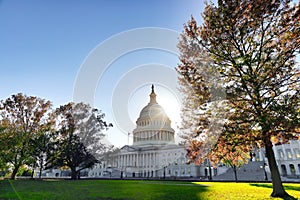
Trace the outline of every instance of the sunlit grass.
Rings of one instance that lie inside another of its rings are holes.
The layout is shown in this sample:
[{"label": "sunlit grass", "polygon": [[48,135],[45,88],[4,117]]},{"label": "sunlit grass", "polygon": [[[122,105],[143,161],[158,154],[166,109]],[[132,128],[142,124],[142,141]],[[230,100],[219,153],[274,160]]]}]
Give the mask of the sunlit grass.
[{"label": "sunlit grass", "polygon": [[[5,180],[0,180],[0,199],[70,199],[74,200],[81,199],[161,199],[238,199],[273,199],[269,197],[272,190],[271,184],[257,183],[226,183],[204,182],[197,182],[193,183],[189,182],[157,181],[118,180],[91,180],[69,181],[61,180],[57,181],[49,180],[40,181],[24,180],[11,181]],[[300,184],[285,184],[285,187],[289,194],[300,199]]]},{"label": "sunlit grass", "polygon": [[[229,183],[211,182],[207,183],[197,182],[194,184],[204,184],[208,186],[208,188],[204,195],[201,197],[206,197],[203,199],[240,199],[244,200],[250,199],[248,200],[259,199],[275,199],[270,197],[270,195],[272,192],[272,184],[270,183]],[[299,199],[300,199],[300,184],[284,184],[284,186],[287,192],[291,195]]]}]

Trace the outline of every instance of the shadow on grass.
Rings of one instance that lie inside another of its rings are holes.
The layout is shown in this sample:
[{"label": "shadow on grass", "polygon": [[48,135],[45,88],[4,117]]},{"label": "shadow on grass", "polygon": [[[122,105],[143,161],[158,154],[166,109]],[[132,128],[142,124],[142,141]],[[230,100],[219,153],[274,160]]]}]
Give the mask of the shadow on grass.
[{"label": "shadow on grass", "polygon": [[[115,200],[120,199],[125,200],[138,199],[166,199],[170,200],[175,199],[204,199],[206,191],[208,190],[208,186],[184,182],[155,181],[113,180],[95,180],[67,181],[47,181],[17,180],[10,183],[7,181],[0,181],[0,199],[76,199],[108,199]],[[12,189],[13,186],[16,189]]]},{"label": "shadow on grass", "polygon": [[193,183],[189,182],[165,181],[146,181],[142,180],[136,181],[130,181],[119,181],[114,184],[118,188],[116,188],[119,193],[124,195],[118,197],[124,198],[122,197],[127,197],[130,199],[166,199],[170,200],[175,199],[173,200],[180,199],[205,199],[205,193],[208,189],[207,190],[208,186]]},{"label": "shadow on grass", "polygon": [[10,183],[9,180],[0,180],[0,199],[19,199],[18,194],[16,194],[13,188],[12,188]]}]

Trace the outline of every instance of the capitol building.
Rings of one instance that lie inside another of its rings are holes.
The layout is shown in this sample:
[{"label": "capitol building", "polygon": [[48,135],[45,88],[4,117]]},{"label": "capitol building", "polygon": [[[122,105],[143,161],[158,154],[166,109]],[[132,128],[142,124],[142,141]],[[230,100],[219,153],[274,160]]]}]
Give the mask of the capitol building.
[{"label": "capitol building", "polygon": [[[133,140],[133,145],[126,145],[112,153],[105,155],[103,159],[91,169],[86,169],[81,172],[81,177],[100,178],[141,178],[172,179],[189,178],[221,180],[233,180],[234,175],[232,170],[221,163],[214,169],[207,160],[200,165],[189,163],[184,146],[175,143],[175,132],[171,125],[171,121],[163,109],[156,100],[156,95],[153,84],[151,90],[149,103],[142,109],[136,122],[136,127],[131,133]],[[284,181],[299,181],[300,175],[300,140],[291,140],[288,144],[274,145],[273,148],[280,173]],[[247,181],[270,180],[270,173],[264,148],[255,150],[249,162],[238,169],[238,179]],[[67,177],[71,174],[68,170],[62,171],[59,169],[52,169],[43,171],[43,176],[48,177]]]},{"label": "capitol building", "polygon": [[156,94],[152,84],[149,103],[141,111],[136,123],[136,127],[132,132],[133,140],[133,144],[123,146],[117,153],[110,155],[108,159],[97,165],[89,171],[89,177],[103,177],[107,176],[120,178],[125,177],[170,178],[183,177],[198,177],[207,175],[207,170],[198,165],[188,163],[188,159],[186,156],[186,151],[183,146],[176,144],[174,138],[175,131],[171,126],[171,122],[164,110],[158,103],[156,100]]},{"label": "capitol building", "polygon": [[[110,155],[100,163],[96,165],[88,171],[88,177],[133,178],[190,178],[199,178],[221,180],[233,180],[233,173],[231,169],[221,164],[216,168],[213,168],[207,160],[199,166],[193,163],[189,163],[184,146],[175,143],[174,137],[175,132],[171,125],[171,121],[163,109],[156,100],[156,93],[152,84],[149,103],[142,109],[136,123],[136,127],[131,134],[133,137],[133,144],[124,146],[116,152]],[[296,179],[300,177],[300,141],[290,141],[290,143],[281,145],[274,145],[273,147],[280,174],[285,178],[293,178],[288,180]],[[264,149],[259,149],[255,152],[256,156],[250,159],[249,162],[240,168],[238,174],[239,180],[270,180],[270,173]]]}]

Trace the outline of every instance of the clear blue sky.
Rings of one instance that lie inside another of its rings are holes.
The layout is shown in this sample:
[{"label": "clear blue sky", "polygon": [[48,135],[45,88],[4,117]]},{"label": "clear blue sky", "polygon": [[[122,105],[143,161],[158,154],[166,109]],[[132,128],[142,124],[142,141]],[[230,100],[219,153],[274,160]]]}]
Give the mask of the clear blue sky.
[{"label": "clear blue sky", "polygon": [[160,27],[173,29],[181,32],[183,23],[187,21],[191,14],[197,15],[200,10],[201,2],[194,0],[189,0],[185,1],[181,0],[145,0],[137,1],[111,0],[107,1],[95,0],[61,1],[57,0],[51,1],[27,0],[2,0],[0,3],[0,64],[1,70],[0,91],[0,98],[2,99],[7,97],[14,93],[21,92],[31,95],[37,95],[44,98],[52,100],[55,105],[61,104],[71,100],[73,83],[80,65],[91,50],[97,45],[106,39],[120,32],[135,28],[148,27]]},{"label": "clear blue sky", "polygon": [[[92,0],[67,0],[63,1],[57,0],[46,1],[34,0],[0,0],[0,65],[1,69],[0,88],[0,99],[5,99],[13,94],[21,92],[27,95],[32,95],[51,100],[55,107],[62,104],[72,101],[74,83],[80,67],[91,51],[102,42],[114,35],[131,29],[147,27],[157,27],[170,29],[181,32],[184,24],[189,20],[192,14],[200,19],[200,12],[203,8],[203,2],[199,0]],[[178,62],[177,57],[166,52],[150,50],[139,52],[131,53],[115,62],[99,83],[95,97],[95,106],[103,110],[107,115],[107,120],[114,123],[111,105],[111,95],[117,81],[132,68],[147,63],[160,63],[174,68]],[[135,103],[139,100],[125,99],[126,103],[131,102],[128,106],[131,118],[137,118],[139,110],[147,103],[150,89],[147,85],[140,88],[143,92],[132,91],[132,97],[139,99],[136,94],[144,95],[142,103]],[[115,127],[108,133],[117,137],[119,139],[108,139],[118,146],[127,143],[125,134],[119,134],[119,129]],[[164,89],[157,87],[158,92]]]}]

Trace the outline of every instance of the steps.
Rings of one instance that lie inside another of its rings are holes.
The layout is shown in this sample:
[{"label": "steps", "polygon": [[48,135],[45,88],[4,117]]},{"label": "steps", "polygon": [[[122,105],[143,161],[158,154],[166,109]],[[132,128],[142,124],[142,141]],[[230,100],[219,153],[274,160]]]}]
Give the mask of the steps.
[{"label": "steps", "polygon": [[[263,162],[249,162],[249,163],[242,166],[241,168],[237,169],[237,175],[238,181],[265,181],[265,173],[263,168],[264,164]],[[232,168],[228,168],[228,170],[224,173],[213,177],[213,180],[220,180],[220,181],[224,180],[228,181],[230,180],[235,181],[234,172]],[[268,180],[272,180],[270,179],[270,175],[268,172],[267,174]]]}]

